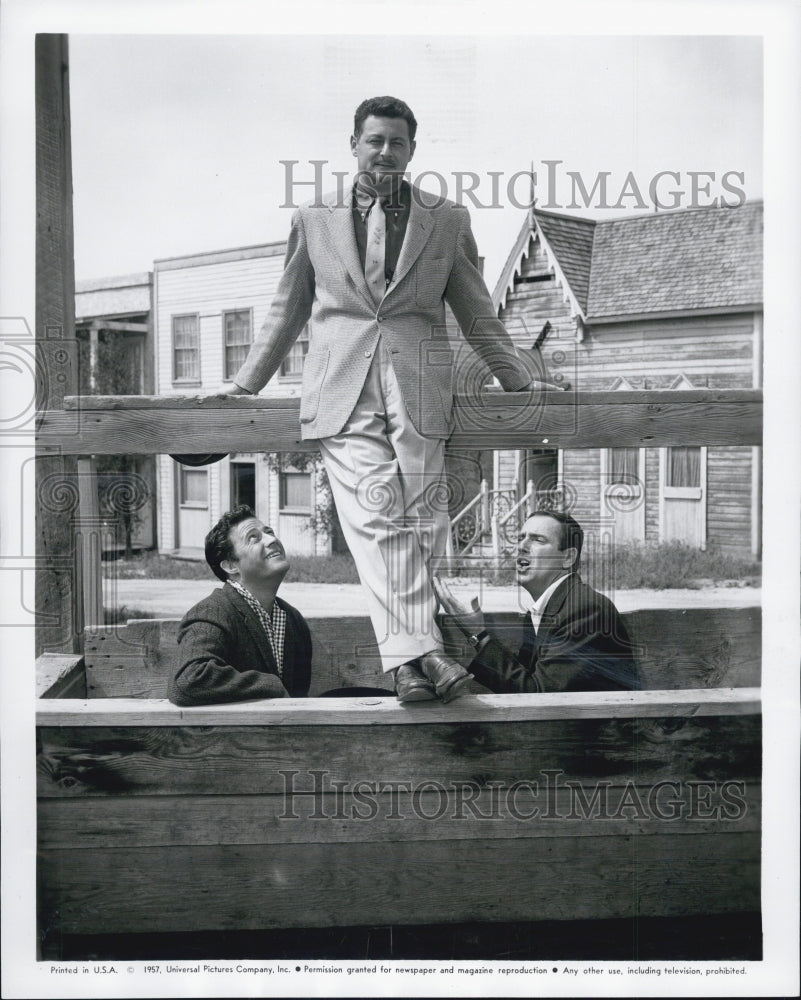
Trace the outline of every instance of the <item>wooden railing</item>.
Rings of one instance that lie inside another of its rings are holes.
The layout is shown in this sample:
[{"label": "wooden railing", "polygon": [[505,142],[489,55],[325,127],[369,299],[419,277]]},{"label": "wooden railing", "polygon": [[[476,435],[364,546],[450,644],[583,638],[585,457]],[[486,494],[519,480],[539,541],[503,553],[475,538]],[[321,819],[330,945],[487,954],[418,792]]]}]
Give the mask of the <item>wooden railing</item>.
[{"label": "wooden railing", "polygon": [[[80,521],[77,576],[82,591],[75,631],[80,636],[83,625],[103,622],[100,520],[93,456],[107,454],[193,454],[317,450],[316,441],[302,441],[299,417],[300,399],[218,395],[161,397],[123,396],[66,397],[64,409],[39,414],[37,455],[80,456],[78,481]],[[674,445],[760,445],[762,427],[762,395],[760,390],[668,390],[583,392],[505,393],[489,390],[477,398],[456,397],[454,408],[454,431],[447,446],[452,449],[648,447]]]},{"label": "wooden railing", "polygon": [[[682,669],[674,690],[466,696],[451,704],[400,705],[393,697],[303,699],[182,709],[155,697],[82,698],[98,677],[66,676],[61,659],[47,666],[59,679],[38,705],[40,931],[46,956],[57,957],[62,934],[185,932],[323,926],[666,916],[758,911],[760,904],[761,729],[758,638],[750,636],[751,661],[731,670],[731,648],[749,658],[731,630],[709,649],[701,670]],[[762,441],[760,392],[695,390],[678,392],[550,393],[545,397],[488,393],[478,401],[457,400],[452,448],[576,448],[685,445],[758,445]],[[68,399],[64,410],[41,415],[39,451],[79,457],[80,520],[93,523],[92,455],[299,450],[316,446],[300,440],[297,400],[137,397]],[[664,672],[695,661],[698,645],[688,616],[674,630],[686,649],[674,652],[663,636],[657,644]],[[82,546],[86,608],[100,615],[91,582],[99,572],[99,546]],[[160,652],[145,640],[103,666],[116,682],[130,663]],[[112,643],[100,630],[96,645]]]},{"label": "wooden railing", "polygon": [[[521,393],[486,392],[478,399],[457,396],[454,408],[454,431],[448,446],[454,449],[477,449],[643,447],[678,445],[761,445],[762,413],[762,390],[706,390],[669,390]],[[38,426],[38,444],[44,454],[49,449],[65,455],[248,452],[316,450],[316,442],[301,441],[299,418],[300,399],[232,396],[116,397],[66,397],[64,410],[41,413]]]}]

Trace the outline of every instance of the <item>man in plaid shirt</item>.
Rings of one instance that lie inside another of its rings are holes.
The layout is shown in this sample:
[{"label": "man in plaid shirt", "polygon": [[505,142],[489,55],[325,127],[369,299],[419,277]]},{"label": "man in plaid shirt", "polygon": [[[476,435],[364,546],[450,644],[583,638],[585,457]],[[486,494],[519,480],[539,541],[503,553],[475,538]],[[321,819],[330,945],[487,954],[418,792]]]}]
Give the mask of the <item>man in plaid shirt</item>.
[{"label": "man in plaid shirt", "polygon": [[305,697],[309,690],[312,652],[308,626],[300,612],[277,596],[277,591],[290,567],[284,549],[272,528],[263,524],[250,507],[242,505],[224,514],[205,538],[205,555],[210,568],[225,585],[194,606],[183,618],[179,632],[179,666],[169,686],[169,699],[177,705],[188,706],[277,697]]}]

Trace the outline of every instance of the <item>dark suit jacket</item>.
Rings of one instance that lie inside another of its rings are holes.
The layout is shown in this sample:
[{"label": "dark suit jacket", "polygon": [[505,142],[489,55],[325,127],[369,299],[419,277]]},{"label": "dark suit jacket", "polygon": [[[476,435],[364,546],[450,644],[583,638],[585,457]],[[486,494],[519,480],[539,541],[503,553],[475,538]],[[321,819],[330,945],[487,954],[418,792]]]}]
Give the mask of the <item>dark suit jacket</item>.
[{"label": "dark suit jacket", "polygon": [[516,654],[492,635],[468,667],[479,682],[495,693],[610,690],[639,688],[639,678],[630,640],[619,614],[612,601],[585,584],[577,574],[571,574],[556,590],[547,603],[539,629],[535,632],[529,616],[521,616],[521,646]]},{"label": "dark suit jacket", "polygon": [[306,697],[310,684],[312,649],[308,626],[300,612],[279,598],[275,599],[287,616],[282,683],[267,636],[257,617],[240,594],[230,586],[223,586],[189,610],[181,622],[178,638],[179,666],[169,685],[168,698],[176,705],[189,706],[278,697]]}]

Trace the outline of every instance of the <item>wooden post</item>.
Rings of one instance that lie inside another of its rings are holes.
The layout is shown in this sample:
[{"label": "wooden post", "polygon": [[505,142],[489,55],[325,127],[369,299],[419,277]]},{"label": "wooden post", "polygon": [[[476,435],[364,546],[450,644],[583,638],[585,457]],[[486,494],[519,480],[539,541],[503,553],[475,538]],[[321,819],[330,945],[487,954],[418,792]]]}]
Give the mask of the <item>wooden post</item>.
[{"label": "wooden post", "polygon": [[81,600],[76,617],[81,619],[84,625],[102,626],[104,620],[103,607],[102,572],[103,524],[100,514],[97,478],[94,458],[78,459],[79,507],[75,530],[77,571],[76,594]]},{"label": "wooden post", "polygon": [[[71,160],[67,37],[60,34],[38,34],[35,42],[36,122],[36,313],[35,324],[37,363],[44,376],[37,381],[37,409],[62,410],[64,397],[77,392],[77,342],[75,338]],[[58,504],[47,501],[59,493],[69,492],[75,476],[75,462],[52,449],[48,453],[38,446],[36,467],[38,520],[36,554],[36,655],[45,650],[76,651],[81,622],[74,620],[71,557],[73,549],[72,520]]]}]

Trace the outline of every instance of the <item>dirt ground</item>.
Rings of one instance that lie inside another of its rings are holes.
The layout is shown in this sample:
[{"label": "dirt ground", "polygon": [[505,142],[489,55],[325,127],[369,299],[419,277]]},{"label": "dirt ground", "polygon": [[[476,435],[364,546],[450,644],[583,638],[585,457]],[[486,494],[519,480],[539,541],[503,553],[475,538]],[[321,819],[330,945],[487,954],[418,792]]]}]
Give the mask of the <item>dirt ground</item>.
[{"label": "dirt ground", "polygon": [[[106,580],[104,586],[104,603],[107,608],[125,607],[131,612],[145,612],[147,617],[180,618],[190,607],[208,594],[215,587],[211,581],[177,580]],[[622,590],[610,595],[621,612],[647,608],[728,607],[755,607],[761,604],[761,588],[733,586],[698,589],[654,590]],[[288,581],[281,587],[280,596],[295,606],[307,617],[337,617],[364,613],[365,603],[359,585],[305,584]],[[517,586],[493,587],[483,585],[451,583],[451,588],[455,596],[467,602],[474,595],[478,595],[484,611],[526,610],[530,605],[522,601]]]}]

